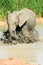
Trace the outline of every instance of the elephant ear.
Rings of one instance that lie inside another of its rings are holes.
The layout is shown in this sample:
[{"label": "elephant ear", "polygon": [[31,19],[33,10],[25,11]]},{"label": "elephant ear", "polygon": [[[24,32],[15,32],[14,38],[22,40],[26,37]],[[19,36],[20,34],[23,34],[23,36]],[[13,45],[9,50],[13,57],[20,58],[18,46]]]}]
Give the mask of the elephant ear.
[{"label": "elephant ear", "polygon": [[20,10],[19,19],[19,25],[20,27],[25,23],[28,18],[28,13],[27,12],[22,10],[21,12]]}]

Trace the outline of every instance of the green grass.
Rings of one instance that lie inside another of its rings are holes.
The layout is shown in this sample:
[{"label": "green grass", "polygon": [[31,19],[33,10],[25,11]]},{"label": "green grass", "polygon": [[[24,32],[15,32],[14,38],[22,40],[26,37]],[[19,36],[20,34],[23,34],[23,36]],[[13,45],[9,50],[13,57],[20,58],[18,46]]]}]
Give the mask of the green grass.
[{"label": "green grass", "polygon": [[43,0],[0,0],[0,15],[2,18],[6,16],[8,11],[13,12],[14,10],[18,10],[17,11],[23,8],[28,8],[35,12],[38,16],[43,16]]}]

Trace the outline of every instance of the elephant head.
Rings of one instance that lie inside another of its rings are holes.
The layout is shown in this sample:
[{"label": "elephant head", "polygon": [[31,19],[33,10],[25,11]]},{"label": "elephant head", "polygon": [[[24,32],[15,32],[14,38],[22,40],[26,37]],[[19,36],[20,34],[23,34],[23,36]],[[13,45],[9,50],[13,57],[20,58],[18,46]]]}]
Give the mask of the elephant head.
[{"label": "elephant head", "polygon": [[8,16],[8,22],[7,20],[9,27],[8,25],[9,31],[11,36],[14,36],[15,30],[18,24],[20,28],[21,26],[22,28],[22,26],[26,21],[27,28],[29,29],[30,28],[34,28],[36,23],[36,17],[34,13],[35,12],[33,12],[30,10],[26,8],[23,9],[19,11],[14,11],[13,13],[9,13]]},{"label": "elephant head", "polygon": [[7,19],[8,29],[10,33],[11,36],[14,36],[15,31],[16,27],[18,24],[18,12],[14,11],[13,13],[8,12]]}]

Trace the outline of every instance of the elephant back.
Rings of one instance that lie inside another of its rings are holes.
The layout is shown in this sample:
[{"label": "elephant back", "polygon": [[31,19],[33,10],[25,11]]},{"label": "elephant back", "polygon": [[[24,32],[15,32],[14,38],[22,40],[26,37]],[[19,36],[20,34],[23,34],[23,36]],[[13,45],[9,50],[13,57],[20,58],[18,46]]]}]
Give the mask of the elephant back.
[{"label": "elephant back", "polygon": [[29,20],[34,17],[35,17],[35,13],[30,10],[26,8],[24,8],[24,9],[19,11],[19,24],[20,28],[29,18]]}]

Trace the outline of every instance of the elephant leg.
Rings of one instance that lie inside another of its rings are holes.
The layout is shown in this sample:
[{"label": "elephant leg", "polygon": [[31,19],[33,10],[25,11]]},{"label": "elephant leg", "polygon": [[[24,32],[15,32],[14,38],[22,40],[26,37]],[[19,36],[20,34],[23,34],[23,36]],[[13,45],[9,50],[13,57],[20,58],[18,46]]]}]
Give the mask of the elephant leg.
[{"label": "elephant leg", "polygon": [[24,35],[28,35],[28,29],[26,24],[22,29],[22,31]]}]

